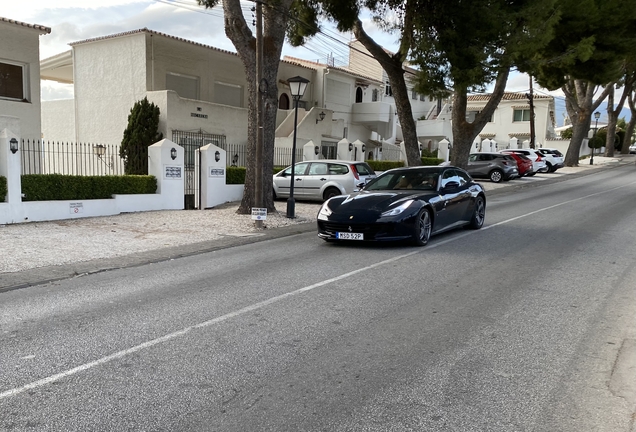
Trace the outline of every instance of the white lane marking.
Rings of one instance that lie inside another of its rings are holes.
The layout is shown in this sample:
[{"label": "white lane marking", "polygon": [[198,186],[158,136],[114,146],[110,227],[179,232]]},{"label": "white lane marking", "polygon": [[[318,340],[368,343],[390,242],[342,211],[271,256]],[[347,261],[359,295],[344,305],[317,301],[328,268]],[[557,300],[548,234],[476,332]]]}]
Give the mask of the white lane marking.
[{"label": "white lane marking", "polygon": [[333,278],[328,279],[254,304],[221,316],[180,330],[115,353],[99,359],[27,384],[23,386],[14,388],[0,393],[0,400],[9,397],[46,385],[64,378],[95,367],[184,335],[195,329],[204,328],[264,307],[282,300],[338,281],[368,270],[415,255],[424,251],[432,249],[463,238],[470,235],[526,217],[561,206],[584,199],[636,184],[634,182],[625,185],[577,198],[540,209],[487,226],[478,231],[472,231],[436,243],[423,248],[360,268]]}]

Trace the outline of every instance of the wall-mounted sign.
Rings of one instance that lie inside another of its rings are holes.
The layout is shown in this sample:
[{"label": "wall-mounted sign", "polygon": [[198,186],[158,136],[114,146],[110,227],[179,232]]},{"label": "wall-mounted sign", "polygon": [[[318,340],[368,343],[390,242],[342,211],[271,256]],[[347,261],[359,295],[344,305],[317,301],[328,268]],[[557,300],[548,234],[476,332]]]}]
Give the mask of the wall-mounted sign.
[{"label": "wall-mounted sign", "polygon": [[207,119],[208,117],[208,115],[207,114],[191,113],[191,117],[202,118]]},{"label": "wall-mounted sign", "polygon": [[181,179],[182,177],[182,167],[180,166],[166,166],[168,165],[164,166],[164,178],[169,179]]},{"label": "wall-mounted sign", "polygon": [[251,216],[252,220],[266,220],[267,214],[267,208],[253,208],[251,209],[252,213]]},{"label": "wall-mounted sign", "polygon": [[220,177],[224,176],[225,172],[225,169],[223,168],[215,168],[209,167],[209,177]]},{"label": "wall-mounted sign", "polygon": [[83,203],[81,202],[77,202],[79,203],[71,203],[69,204],[70,214],[79,214],[83,213]]}]

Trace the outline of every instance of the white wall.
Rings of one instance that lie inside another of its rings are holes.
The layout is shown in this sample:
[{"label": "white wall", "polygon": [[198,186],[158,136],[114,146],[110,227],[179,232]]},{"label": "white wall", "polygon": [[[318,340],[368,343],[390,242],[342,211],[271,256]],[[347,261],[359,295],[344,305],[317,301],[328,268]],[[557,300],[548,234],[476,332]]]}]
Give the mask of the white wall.
[{"label": "white wall", "polygon": [[120,144],[127,124],[127,119],[131,109],[136,101],[143,99],[146,94],[146,73],[145,33],[141,33],[124,37],[112,38],[73,46],[74,64],[74,92],[76,107],[76,118],[77,134],[75,138],[76,142],[93,142],[107,144]]},{"label": "white wall", "polygon": [[74,99],[66,99],[68,100],[42,101],[42,139],[46,141],[50,141],[75,142],[76,139],[75,134],[75,103]]}]

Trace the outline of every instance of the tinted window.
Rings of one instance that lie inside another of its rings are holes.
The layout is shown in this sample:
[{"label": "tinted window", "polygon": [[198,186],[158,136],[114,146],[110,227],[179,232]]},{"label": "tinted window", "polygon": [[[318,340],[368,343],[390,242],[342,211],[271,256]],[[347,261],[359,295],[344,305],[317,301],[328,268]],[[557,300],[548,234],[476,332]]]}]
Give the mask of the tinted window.
[{"label": "tinted window", "polygon": [[457,170],[456,169],[456,173],[460,180],[460,185],[463,185],[472,181],[472,179],[469,175],[469,174],[463,171]]},{"label": "tinted window", "polygon": [[476,154],[471,154],[469,157],[469,162],[474,162],[478,160],[478,155]]},{"label": "tinted window", "polygon": [[361,164],[355,164],[355,167],[358,173],[365,176],[368,175],[373,175],[375,174],[368,164],[364,163],[359,163]]},{"label": "tinted window", "polygon": [[449,169],[444,172],[442,178],[442,187],[446,187],[447,184],[452,181],[456,182],[461,185],[461,181],[460,178],[455,170]]},{"label": "tinted window", "polygon": [[345,165],[339,164],[329,164],[329,166],[328,171],[330,175],[343,175],[348,173],[349,172],[349,168]]}]

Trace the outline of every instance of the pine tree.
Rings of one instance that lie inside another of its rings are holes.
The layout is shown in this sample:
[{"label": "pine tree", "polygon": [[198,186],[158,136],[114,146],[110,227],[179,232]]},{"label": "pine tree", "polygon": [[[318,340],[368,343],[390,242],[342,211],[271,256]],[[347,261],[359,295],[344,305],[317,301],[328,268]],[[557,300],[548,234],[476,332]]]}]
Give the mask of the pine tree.
[{"label": "pine tree", "polygon": [[158,132],[159,117],[160,111],[159,107],[149,102],[145,96],[144,99],[135,103],[130,112],[128,119],[128,125],[124,132],[119,153],[124,160],[125,174],[142,175],[148,175],[148,147],[162,139],[163,135]]}]

